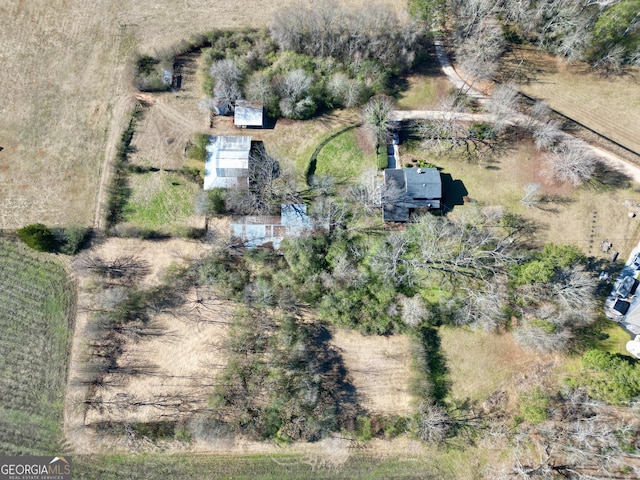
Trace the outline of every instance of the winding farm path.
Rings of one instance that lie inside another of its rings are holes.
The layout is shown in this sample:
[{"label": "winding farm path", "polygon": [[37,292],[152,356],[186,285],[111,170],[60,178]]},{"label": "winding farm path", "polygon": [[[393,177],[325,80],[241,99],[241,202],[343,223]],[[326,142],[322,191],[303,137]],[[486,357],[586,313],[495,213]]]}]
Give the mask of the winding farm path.
[{"label": "winding farm path", "polygon": [[[484,106],[488,106],[492,101],[490,97],[467,83],[460,75],[450,61],[444,49],[442,39],[438,38],[434,41],[437,57],[443,72],[458,90],[475,99]],[[640,167],[625,160],[616,154],[593,145],[588,145],[592,152],[608,164],[631,178],[636,182],[640,184]],[[435,119],[442,118],[443,112],[431,111],[394,111],[392,118],[398,120]],[[492,114],[465,114],[456,114],[461,121],[492,121]],[[520,124],[529,123],[533,121],[526,115],[517,113],[512,116],[511,124]],[[576,138],[576,137],[563,131],[564,138]]]}]

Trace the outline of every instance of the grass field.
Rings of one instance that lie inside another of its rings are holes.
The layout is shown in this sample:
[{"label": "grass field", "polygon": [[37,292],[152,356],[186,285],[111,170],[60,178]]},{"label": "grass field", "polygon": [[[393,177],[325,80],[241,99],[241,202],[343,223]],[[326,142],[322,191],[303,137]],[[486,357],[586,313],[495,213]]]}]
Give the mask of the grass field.
[{"label": "grass field", "polygon": [[351,129],[337,136],[324,145],[318,154],[315,174],[323,175],[330,175],[340,181],[354,181],[361,175],[363,171],[370,169],[376,169],[376,157],[374,152],[365,153],[358,144],[358,129]]},{"label": "grass field", "polygon": [[164,478],[169,478],[173,480],[192,479],[210,480],[229,479],[315,480],[326,479],[386,479],[391,478],[414,479],[461,479],[443,465],[428,459],[422,459],[408,455],[404,458],[388,459],[363,456],[356,457],[339,466],[334,466],[308,456],[275,454],[237,457],[218,456],[168,455],[126,456],[114,457],[74,457],[74,478],[82,479],[121,480],[137,480],[141,478],[161,478],[148,476],[150,472],[156,472]]},{"label": "grass field", "polygon": [[611,322],[607,322],[606,327],[602,332],[605,338],[598,343],[598,348],[604,351],[614,354],[619,354],[633,358],[626,350],[626,343],[631,339],[630,334],[617,324]]},{"label": "grass field", "polygon": [[430,75],[410,75],[407,81],[406,90],[399,93],[396,103],[399,109],[410,110],[433,110],[437,109],[438,103],[447,93],[451,86],[446,77],[437,70]]},{"label": "grass field", "polygon": [[476,331],[447,327],[442,327],[439,331],[448,372],[448,377],[451,383],[450,390],[450,399],[458,402],[468,399],[472,401],[483,402],[492,394],[498,391],[509,390],[516,387],[515,377],[524,372],[533,372],[537,366],[549,360],[546,356],[523,348],[516,344],[511,336],[507,334],[500,335],[482,331]]},{"label": "grass field", "polygon": [[580,63],[569,65],[556,58],[525,47],[511,52],[505,61],[506,77],[513,77],[523,92],[535,98],[543,100],[553,108],[635,151],[640,153],[640,137],[637,132],[640,121],[640,69],[630,70],[627,74],[620,76],[603,76],[590,70],[588,65]]},{"label": "grass field", "polygon": [[37,254],[20,244],[0,239],[0,332],[0,433],[0,452],[6,455],[51,454],[60,453],[62,437],[62,420],[64,391],[66,382],[72,319],[74,314],[74,293],[63,266],[50,255]]},{"label": "grass field", "polygon": [[142,228],[167,233],[175,233],[188,226],[190,217],[194,215],[194,195],[202,186],[179,175],[163,171],[129,175],[129,182],[134,193],[124,208],[124,224],[130,223]]}]

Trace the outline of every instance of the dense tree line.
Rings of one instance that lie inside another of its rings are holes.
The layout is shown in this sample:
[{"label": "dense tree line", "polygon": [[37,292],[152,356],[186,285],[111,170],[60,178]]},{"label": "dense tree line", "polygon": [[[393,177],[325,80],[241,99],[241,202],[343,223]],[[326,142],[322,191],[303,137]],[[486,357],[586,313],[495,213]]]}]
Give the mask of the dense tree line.
[{"label": "dense tree line", "polygon": [[505,0],[497,2],[487,0],[455,1],[449,2],[449,12],[455,26],[455,42],[460,63],[467,65],[467,72],[491,77],[494,72],[495,61],[505,47],[505,40],[532,43],[545,50],[566,57],[569,61],[584,60],[603,70],[620,73],[625,65],[640,65],[640,2],[636,0],[606,0],[602,1],[580,0]]},{"label": "dense tree line", "polygon": [[372,95],[384,92],[389,89],[389,79],[409,69],[414,62],[414,53],[422,38],[422,27],[408,18],[400,18],[395,10],[387,5],[375,3],[363,8],[347,8],[335,2],[323,2],[310,5],[298,3],[276,11],[268,32],[238,32],[231,34],[222,34],[203,51],[210,78],[205,84],[206,92],[214,97],[211,102],[204,102],[224,111],[233,110],[236,100],[242,98],[265,105],[271,115],[299,119],[309,118],[319,110],[336,107],[354,107],[362,104]]},{"label": "dense tree line", "polygon": [[362,62],[373,61],[386,68],[409,67],[413,60],[413,49],[416,45],[420,31],[418,26],[399,18],[396,11],[390,6],[382,3],[372,3],[363,8],[350,8],[333,1],[328,1],[310,5],[302,2],[295,3],[276,12],[270,27],[271,34],[282,50],[289,50],[315,57],[331,57],[346,64],[352,64],[356,70]]}]

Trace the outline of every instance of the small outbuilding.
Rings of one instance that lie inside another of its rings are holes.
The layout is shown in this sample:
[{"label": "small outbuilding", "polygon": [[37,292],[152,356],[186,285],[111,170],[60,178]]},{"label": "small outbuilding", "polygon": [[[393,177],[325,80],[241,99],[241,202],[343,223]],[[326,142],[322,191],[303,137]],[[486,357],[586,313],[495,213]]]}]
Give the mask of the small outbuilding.
[{"label": "small outbuilding", "polygon": [[263,128],[265,119],[264,116],[264,107],[261,105],[251,103],[245,100],[237,100],[235,105],[234,116],[234,126],[241,128],[251,127],[256,128]]},{"label": "small outbuilding", "polygon": [[247,136],[211,136],[206,149],[207,153],[205,167],[204,190],[210,190],[216,188],[231,188],[240,184],[244,184],[248,185],[249,179],[249,160],[251,148],[251,137]]},{"label": "small outbuilding", "polygon": [[269,244],[278,250],[283,239],[287,238],[298,237],[313,228],[312,222],[307,213],[307,207],[303,204],[282,204],[280,216],[232,216],[231,231],[233,236],[241,240],[245,247],[254,248]]},{"label": "small outbuilding", "polygon": [[214,97],[211,106],[211,110],[213,114],[221,116],[229,115],[231,111],[229,104],[218,97]]},{"label": "small outbuilding", "polygon": [[435,168],[405,168],[403,169],[385,169],[384,176],[386,193],[383,208],[383,220],[391,222],[409,222],[411,212],[419,209],[436,210],[441,208],[442,190],[442,181],[439,170]]},{"label": "small outbuilding", "polygon": [[168,70],[164,70],[163,73],[163,77],[162,81],[164,85],[171,86],[172,86],[174,78],[173,79],[173,74],[172,72]]}]

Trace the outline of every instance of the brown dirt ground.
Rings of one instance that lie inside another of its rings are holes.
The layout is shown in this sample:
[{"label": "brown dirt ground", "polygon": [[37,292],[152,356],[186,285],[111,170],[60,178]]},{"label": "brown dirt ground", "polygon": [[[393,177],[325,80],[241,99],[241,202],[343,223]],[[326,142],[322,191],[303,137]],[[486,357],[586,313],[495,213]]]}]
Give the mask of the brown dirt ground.
[{"label": "brown dirt ground", "polygon": [[398,335],[385,337],[371,336],[363,336],[357,332],[345,330],[336,330],[330,343],[337,347],[343,358],[346,367],[356,389],[359,401],[363,406],[372,412],[382,414],[409,415],[412,411],[412,400],[409,391],[409,377],[410,373],[411,349],[410,341],[406,336]]},{"label": "brown dirt ground", "polygon": [[[78,312],[72,344],[70,368],[64,417],[65,433],[69,447],[78,453],[90,453],[99,449],[100,439],[88,429],[84,428],[86,422],[96,420],[90,416],[85,418],[85,411],[81,401],[86,397],[86,387],[79,385],[77,379],[88,348],[84,339],[85,329],[90,316],[87,310],[91,308],[92,297],[90,290],[94,279],[80,273],[78,277]],[[139,283],[144,286],[156,285],[161,281],[163,272],[172,264],[180,264],[191,258],[197,258],[205,253],[206,248],[203,244],[179,239],[153,242],[134,239],[110,238],[92,249],[92,253],[108,259],[131,255],[149,264],[149,272]],[[148,349],[148,357],[143,358],[145,362],[170,369],[164,372],[164,380],[158,380],[162,377],[150,377],[148,381],[162,383],[171,375],[199,375],[205,364],[196,362],[186,367],[184,361],[173,364],[173,360],[194,354],[187,348],[192,337],[208,336],[214,339],[221,334],[220,330],[205,324],[193,324],[193,322],[179,322],[172,318],[159,318],[159,325],[166,328],[167,334],[152,341],[140,343],[141,347]],[[153,355],[154,352],[172,352],[170,356]],[[128,350],[123,362],[130,358],[134,350]],[[202,358],[203,363],[209,359],[206,351]],[[135,395],[145,395],[138,387]],[[176,381],[191,385],[187,379]],[[119,392],[103,392],[112,396]]]},{"label": "brown dirt ground", "polygon": [[220,323],[208,323],[208,321],[230,322],[233,305],[219,303],[207,307],[200,319],[189,319],[167,314],[150,319],[163,331],[161,335],[126,344],[118,363],[123,367],[144,365],[154,368],[153,373],[129,377],[124,384],[102,388],[99,393],[103,399],[128,399],[153,403],[166,398],[170,399],[171,407],[167,408],[150,405],[89,411],[85,417],[85,425],[103,421],[142,423],[157,421],[161,418],[168,421],[176,420],[192,415],[195,410],[204,408],[217,372],[225,366],[227,357],[216,348],[226,337],[227,327]]},{"label": "brown dirt ground", "polygon": [[344,125],[358,121],[358,112],[354,110],[338,110],[315,119],[304,121],[279,119],[272,129],[239,129],[234,126],[232,117],[215,117],[211,128],[208,115],[197,110],[197,103],[205,97],[195,76],[183,78],[182,89],[177,93],[145,94],[144,99],[149,106],[145,108],[143,118],[138,122],[133,142],[135,152],[131,156],[131,163],[158,168],[179,168],[185,165],[202,166],[184,157],[185,148],[197,133],[212,135],[248,135],[255,141],[263,141],[268,152],[284,164],[302,171],[314,148],[323,137]]}]

